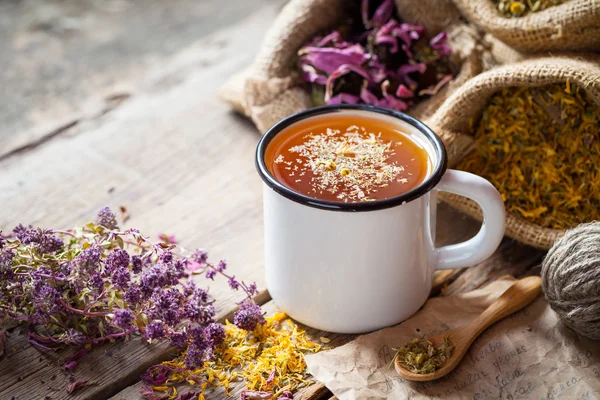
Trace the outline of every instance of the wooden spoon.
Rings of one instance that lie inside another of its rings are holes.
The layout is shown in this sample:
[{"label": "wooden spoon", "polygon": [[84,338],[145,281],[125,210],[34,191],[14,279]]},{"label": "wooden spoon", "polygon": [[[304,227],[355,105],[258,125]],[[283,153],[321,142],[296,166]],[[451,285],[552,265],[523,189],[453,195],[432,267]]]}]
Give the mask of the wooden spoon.
[{"label": "wooden spoon", "polygon": [[441,378],[451,372],[459,363],[475,339],[487,328],[499,320],[523,308],[532,302],[541,291],[541,278],[536,276],[530,276],[517,281],[512,285],[495,301],[475,319],[469,323],[461,327],[427,339],[437,348],[443,343],[445,337],[452,341],[454,348],[449,359],[435,372],[427,374],[417,374],[404,369],[396,358],[395,365],[396,371],[407,380],[416,381],[429,381]]}]

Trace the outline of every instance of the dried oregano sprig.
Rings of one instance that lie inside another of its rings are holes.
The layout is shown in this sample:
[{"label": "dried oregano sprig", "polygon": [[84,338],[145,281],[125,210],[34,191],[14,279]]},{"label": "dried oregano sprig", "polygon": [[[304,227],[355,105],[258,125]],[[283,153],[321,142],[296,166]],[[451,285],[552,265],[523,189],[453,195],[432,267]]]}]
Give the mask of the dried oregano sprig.
[{"label": "dried oregano sprig", "polygon": [[81,346],[117,340],[127,340],[138,334],[149,342],[167,341],[179,349],[187,349],[186,364],[190,367],[195,367],[212,358],[213,349],[222,342],[225,336],[224,326],[214,321],[215,309],[205,289],[198,288],[190,278],[192,272],[214,279],[217,273],[227,278],[232,289],[242,289],[247,296],[233,320],[241,328],[251,330],[265,321],[260,307],[253,302],[252,296],[258,293],[255,283],[246,284],[225,273],[226,263],[222,260],[215,266],[207,261],[207,252],[197,249],[189,259],[176,253],[176,246],[170,241],[152,243],[136,229],[119,230],[115,216],[107,207],[98,214],[95,222],[70,231],[49,230],[18,225],[11,235],[0,236],[0,326],[9,319],[29,323],[28,339],[33,346],[47,350],[63,345]]}]

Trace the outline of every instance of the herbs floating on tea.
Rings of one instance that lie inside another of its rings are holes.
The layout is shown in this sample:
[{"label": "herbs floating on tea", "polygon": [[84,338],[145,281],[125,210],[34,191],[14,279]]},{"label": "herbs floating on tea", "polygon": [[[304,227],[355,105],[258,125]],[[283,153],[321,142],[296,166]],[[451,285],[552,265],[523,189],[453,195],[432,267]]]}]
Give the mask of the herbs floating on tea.
[{"label": "herbs floating on tea", "polygon": [[550,228],[565,229],[581,223],[600,219],[600,115],[600,108],[585,91],[567,81],[566,84],[556,84],[539,88],[506,88],[492,96],[476,128],[474,135],[476,149],[459,163],[457,168],[478,174],[491,182],[500,192],[508,211],[519,215],[531,222]]},{"label": "herbs floating on tea", "polygon": [[[446,57],[452,52],[447,43],[447,34],[443,31],[427,41],[424,26],[402,23],[394,17],[396,10],[394,0],[364,0],[349,2],[351,11],[350,23],[324,36],[313,37],[312,42],[299,50],[300,66],[303,81],[311,85],[310,91],[315,105],[349,103],[365,103],[403,111],[421,99],[435,94],[453,78]],[[360,10],[356,7],[360,2]]]},{"label": "herbs floating on tea", "polygon": [[568,0],[523,0],[519,1],[511,0],[494,0],[501,14],[508,17],[520,17],[529,13],[541,11],[554,6],[559,5],[567,1]]},{"label": "herbs floating on tea", "polygon": [[397,350],[396,357],[400,365],[405,369],[413,373],[420,374],[429,374],[438,370],[451,355],[454,348],[453,344],[449,338],[445,338],[442,344],[436,348],[433,343],[425,339],[416,338]]},{"label": "herbs floating on tea", "polygon": [[275,178],[290,189],[308,196],[329,201],[352,203],[374,201],[396,196],[414,189],[425,179],[428,173],[430,161],[427,153],[412,136],[399,131],[396,125],[382,118],[346,113],[333,114],[298,122],[282,131],[268,146],[265,155],[265,162]]}]

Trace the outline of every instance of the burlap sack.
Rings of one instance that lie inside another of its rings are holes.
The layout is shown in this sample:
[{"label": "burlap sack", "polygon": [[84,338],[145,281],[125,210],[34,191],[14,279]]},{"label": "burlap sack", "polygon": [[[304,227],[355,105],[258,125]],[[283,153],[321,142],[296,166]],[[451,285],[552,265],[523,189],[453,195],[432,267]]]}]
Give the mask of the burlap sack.
[{"label": "burlap sack", "polygon": [[[450,169],[474,149],[474,140],[469,134],[469,119],[477,121],[489,98],[496,92],[505,87],[528,86],[540,86],[563,82],[567,79],[588,92],[591,98],[600,105],[600,57],[592,55],[580,56],[573,55],[560,57],[529,59],[521,62],[498,67],[477,76],[466,83],[449,97],[429,121],[429,125],[442,136],[448,151]],[[547,249],[565,232],[561,230],[550,229],[528,222],[519,215],[507,214],[505,234],[521,242],[538,248]],[[476,203],[463,197],[446,193],[440,193],[440,197],[456,208],[482,221],[481,211]]]},{"label": "burlap sack", "polygon": [[[235,108],[250,117],[262,133],[284,117],[312,106],[311,100],[297,73],[298,65],[297,51],[315,35],[335,27],[346,17],[344,4],[349,0],[291,0],[284,8],[267,34],[254,63],[248,70],[232,78],[221,90],[220,96]],[[454,50],[450,61],[461,70],[455,79],[436,95],[412,108],[407,113],[423,119],[432,114],[448,95],[466,81],[481,71],[479,32],[474,28],[461,23],[459,12],[449,0],[422,0],[418,2],[407,0],[396,0],[399,16],[405,22],[423,24],[430,33],[434,34],[443,29],[449,33],[449,43]]]},{"label": "burlap sack", "polygon": [[585,50],[596,51],[600,50],[600,0],[571,0],[557,6],[551,7],[545,10],[528,14],[522,17],[508,18],[499,13],[496,7],[496,3],[491,0],[453,0],[456,5],[467,19],[498,38],[515,49],[526,52],[557,51],[578,51]]}]

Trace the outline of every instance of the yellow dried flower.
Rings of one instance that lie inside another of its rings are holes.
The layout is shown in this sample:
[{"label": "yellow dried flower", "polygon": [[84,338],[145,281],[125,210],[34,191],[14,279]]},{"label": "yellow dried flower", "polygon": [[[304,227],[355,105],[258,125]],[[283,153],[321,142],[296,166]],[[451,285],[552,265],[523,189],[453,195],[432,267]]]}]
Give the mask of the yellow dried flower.
[{"label": "yellow dried flower", "polygon": [[476,149],[459,163],[457,168],[475,173],[489,180],[500,192],[508,211],[515,213],[532,222],[550,228],[565,229],[584,222],[600,219],[600,149],[600,106],[593,101],[586,92],[567,80],[566,84],[556,84],[538,88],[506,88],[492,96],[484,111],[474,134]]},{"label": "yellow dried flower", "polygon": [[[225,341],[215,349],[213,361],[205,362],[203,367],[193,370],[186,369],[184,361],[185,353],[176,359],[161,364],[178,371],[169,375],[168,383],[186,382],[200,388],[203,394],[210,387],[223,387],[228,394],[232,382],[244,381],[246,388],[250,390],[270,391],[276,394],[287,390],[294,391],[301,385],[307,386],[313,383],[306,371],[305,354],[318,352],[322,347],[306,338],[306,334],[283,313],[276,313],[271,317],[266,319],[266,324],[258,326],[253,332],[248,332],[228,322],[225,325]],[[167,391],[165,386],[155,387],[154,390]]]}]

